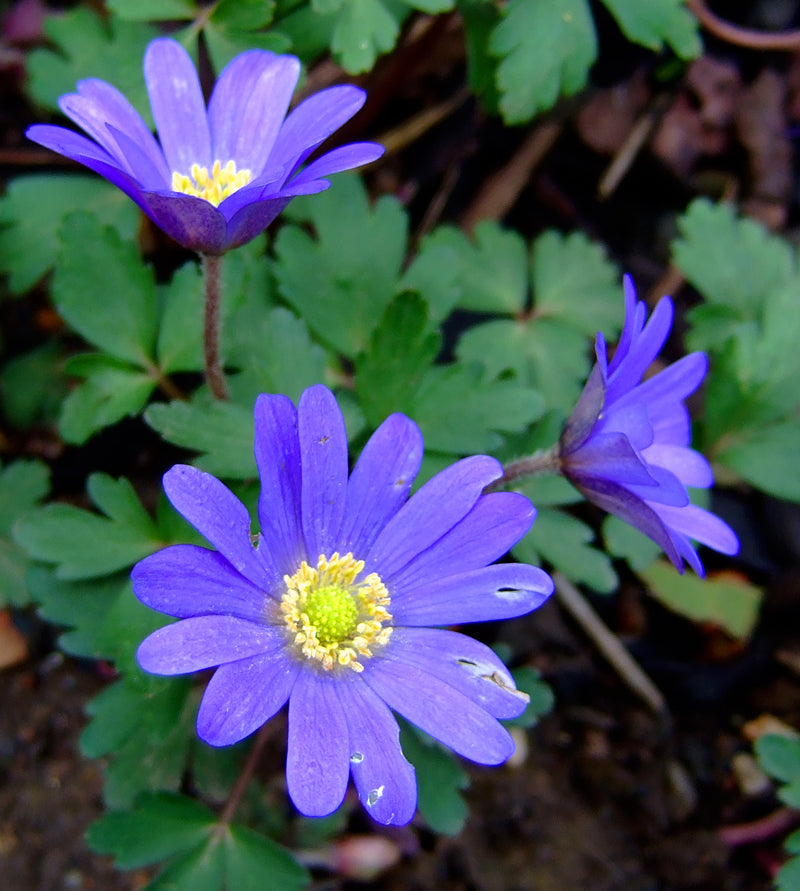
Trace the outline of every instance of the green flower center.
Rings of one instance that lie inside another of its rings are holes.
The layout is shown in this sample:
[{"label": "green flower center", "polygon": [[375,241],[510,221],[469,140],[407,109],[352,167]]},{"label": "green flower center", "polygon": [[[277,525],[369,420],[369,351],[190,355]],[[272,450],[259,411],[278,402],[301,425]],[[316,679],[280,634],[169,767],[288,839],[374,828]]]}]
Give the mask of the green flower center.
[{"label": "green flower center", "polygon": [[252,171],[248,169],[237,171],[235,161],[230,160],[223,166],[219,160],[215,160],[210,174],[205,166],[193,164],[188,175],[175,171],[172,175],[172,190],[204,199],[216,207],[225,199],[251,181]]},{"label": "green flower center", "polygon": [[363,671],[363,662],[358,659],[372,657],[374,648],[386,645],[392,632],[389,593],[376,572],[359,579],[365,562],[354,560],[352,553],[342,556],[335,552],[330,558],[321,554],[314,569],[304,561],[294,575],[284,577],[286,590],[282,597],[280,609],[295,646],[306,659],[318,661],[324,670],[329,671],[336,666],[345,666],[357,672]]},{"label": "green flower center", "polygon": [[348,590],[330,586],[311,592],[307,597],[305,611],[310,624],[316,627],[318,641],[324,645],[344,642],[355,630],[358,620],[358,606]]}]

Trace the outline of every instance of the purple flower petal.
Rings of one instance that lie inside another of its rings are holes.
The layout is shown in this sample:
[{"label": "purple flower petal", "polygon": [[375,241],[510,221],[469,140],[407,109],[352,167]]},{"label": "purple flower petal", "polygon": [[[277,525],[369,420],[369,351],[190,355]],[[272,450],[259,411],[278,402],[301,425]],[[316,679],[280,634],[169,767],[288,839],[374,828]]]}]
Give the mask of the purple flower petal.
[{"label": "purple flower petal", "polygon": [[250,169],[254,178],[258,177],[266,165],[287,111],[300,73],[300,61],[292,56],[252,55],[260,51],[252,51],[236,58],[224,70],[216,86],[209,105],[209,117],[216,156],[223,164],[230,159],[235,159],[238,169]]},{"label": "purple flower petal", "polygon": [[214,674],[205,690],[198,713],[197,728],[199,737],[212,746],[228,746],[240,741],[258,729],[278,712],[290,697],[300,673],[298,664],[287,659],[285,651],[277,650],[222,665]]},{"label": "purple flower petal", "polygon": [[[639,381],[666,340],[672,320],[672,305],[668,298],[662,299],[648,322],[644,304],[637,302],[631,280],[625,277],[625,326],[612,362],[607,368],[605,342],[601,333],[597,337],[597,363],[582,396],[560,439],[561,472],[593,503],[628,522],[658,543],[680,572],[685,558],[700,574],[703,568],[687,537],[698,531],[709,545],[729,554],[738,546],[735,535],[723,522],[691,505],[686,486],[710,486],[714,480],[708,461],[688,447],[691,435],[689,415],[681,401],[697,389],[707,370],[707,359],[702,353],[689,354],[643,383]],[[599,403],[600,407],[593,422],[591,417]]]},{"label": "purple flower petal", "polygon": [[204,98],[193,62],[184,48],[176,41],[166,38],[157,38],[149,44],[144,56],[144,72],[147,89],[162,148],[170,171],[188,175],[194,163],[210,170],[213,162],[209,129]]},{"label": "purple flower petal", "polygon": [[313,671],[299,671],[290,699],[287,762],[286,771],[289,793],[297,809],[307,816],[324,816],[330,814],[341,804],[346,790],[350,765],[350,749],[347,719],[337,692],[337,684]]},{"label": "purple flower petal", "polygon": [[372,162],[383,156],[385,149],[376,143],[363,142],[346,145],[327,153],[316,160],[294,177],[291,182],[293,187],[336,173],[346,171]]},{"label": "purple flower petal", "polygon": [[502,556],[528,532],[534,522],[536,511],[525,496],[510,492],[500,492],[482,496],[468,514],[430,547],[412,560],[396,574],[385,575],[384,580],[391,590],[415,587],[453,574],[485,566]]},{"label": "purple flower petal", "polygon": [[473,456],[450,466],[427,482],[392,518],[378,537],[368,555],[363,555],[367,572],[378,571],[384,579],[393,577],[415,557],[443,536],[470,511],[486,486],[502,475],[502,467],[496,460],[487,456]]},{"label": "purple flower petal", "polygon": [[371,689],[392,709],[462,756],[481,764],[499,764],[508,759],[515,749],[513,739],[497,720],[469,698],[437,677],[408,663],[377,657],[368,663],[362,676]]},{"label": "purple flower petal", "polygon": [[141,205],[154,222],[169,235],[185,247],[206,254],[214,255],[223,253],[228,247],[225,218],[219,210],[204,199],[172,192],[163,193],[145,192],[141,197]]},{"label": "purple flower petal", "polygon": [[314,565],[318,556],[325,554],[329,557],[338,547],[338,537],[344,513],[348,473],[347,436],[341,412],[332,393],[321,384],[309,388],[302,394],[298,406],[298,430],[302,471],[302,520],[307,550]]},{"label": "purple flower petal", "polygon": [[348,481],[345,514],[340,535],[340,551],[354,553],[357,557],[368,552],[381,530],[406,500],[421,463],[423,452],[422,436],[416,424],[404,415],[393,414],[383,422],[366,444]]},{"label": "purple flower petal", "polygon": [[428,625],[445,625],[499,620],[521,616],[539,607],[553,593],[553,581],[544,571],[530,565],[505,563],[449,576],[430,583],[424,582],[417,587],[393,592],[391,610],[395,624],[415,626]]},{"label": "purple flower petal", "polygon": [[512,677],[499,658],[486,646],[462,634],[434,628],[397,628],[381,658],[398,661],[419,669],[456,689],[495,718],[508,719],[519,716],[527,707],[528,697],[518,691]]},{"label": "purple flower petal", "polygon": [[148,636],[137,649],[137,660],[143,670],[159,675],[174,675],[187,673],[282,649],[285,644],[285,634],[279,629],[248,621],[228,615],[211,615],[185,619],[159,629]]},{"label": "purple flower petal", "polygon": [[680,508],[659,505],[658,510],[659,514],[669,527],[699,542],[727,555],[734,555],[738,553],[739,547],[738,539],[732,529],[723,521],[713,514],[695,505],[690,505]]},{"label": "purple flower petal", "polygon": [[303,560],[309,559],[302,537],[300,454],[297,426],[297,412],[291,401],[286,396],[261,394],[257,399],[255,409],[255,456],[261,483],[258,512],[264,546],[270,554],[280,576],[293,574]]},{"label": "purple flower petal", "polygon": [[207,615],[229,615],[253,622],[262,622],[272,608],[269,594],[242,575],[220,553],[193,545],[175,545],[163,549],[139,562],[132,571],[132,581],[137,598],[153,609],[178,618]]},{"label": "purple flower petal", "polygon": [[356,676],[348,683],[337,684],[337,689],[344,712],[347,717],[350,769],[361,803],[372,818],[383,825],[404,825],[412,819],[416,810],[417,796],[415,769],[404,757],[399,741],[399,728],[390,710],[376,694]]},{"label": "purple flower petal", "polygon": [[350,85],[340,85],[323,90],[305,99],[289,114],[280,130],[271,155],[271,162],[285,164],[291,169],[302,163],[311,152],[359,111],[366,99],[365,91]]},{"label": "purple flower petal", "polygon": [[[121,146],[120,156],[113,151],[113,143],[118,139],[108,140],[108,133],[116,130],[125,134],[149,160],[152,166],[157,169],[161,188],[170,184],[171,176],[163,152],[141,116],[120,91],[102,80],[92,78],[77,82],[78,96],[63,96],[59,102],[60,107],[101,145],[119,160],[128,160],[125,147]],[[66,111],[65,102],[71,99],[81,99],[81,119]],[[134,165],[130,165],[130,172],[136,176]]]},{"label": "purple flower petal", "polygon": [[202,534],[237,571],[255,585],[267,590],[272,577],[256,553],[250,538],[250,517],[245,507],[231,491],[214,477],[195,468],[185,465],[176,465],[164,475],[163,481],[165,492],[175,509]]}]

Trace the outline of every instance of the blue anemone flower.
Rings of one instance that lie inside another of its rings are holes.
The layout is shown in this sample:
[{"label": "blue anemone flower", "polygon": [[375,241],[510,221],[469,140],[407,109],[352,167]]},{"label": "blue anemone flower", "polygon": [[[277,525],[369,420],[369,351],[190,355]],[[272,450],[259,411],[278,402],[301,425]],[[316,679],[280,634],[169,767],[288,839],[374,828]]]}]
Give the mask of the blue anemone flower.
[{"label": "blue anemone flower", "polygon": [[660,351],[671,329],[673,309],[670,298],[662,297],[646,324],[646,304],[637,301],[632,280],[625,276],[625,323],[619,344],[609,364],[604,336],[598,332],[596,344],[597,363],[560,439],[561,471],[589,501],[633,525],[656,542],[681,573],[684,559],[702,576],[703,567],[690,538],[725,554],[738,553],[738,538],[726,523],[713,514],[690,503],[687,487],[711,487],[714,478],[706,458],[690,448],[691,422],[683,402],[701,383],[707,371],[707,358],[702,352],[691,353],[643,382],[642,377]]},{"label": "blue anemone flower", "polygon": [[373,143],[354,143],[332,150],[300,170],[307,157],[360,109],[366,99],[364,91],[350,85],[334,86],[308,97],[286,116],[301,68],[297,58],[253,49],[236,56],[223,70],[206,105],[195,68],[186,50],[175,40],[159,37],[150,43],[144,55],[144,74],[160,145],[136,110],[115,87],[97,78],[78,81],[77,92],[60,97],[59,108],[92,138],[58,126],[36,124],[27,129],[27,137],[94,170],[126,193],[158,226],[186,248],[216,256],[253,239],[269,225],[295,196],[318,193],[329,187],[327,176],[373,161],[382,155],[383,147]]},{"label": "blue anemone flower", "polygon": [[290,796],[301,813],[314,817],[331,813],[342,802],[351,773],[362,804],[377,822],[401,825],[411,820],[416,808],[416,775],[401,750],[394,710],[461,755],[485,765],[504,762],[515,749],[510,734],[497,720],[519,716],[527,702],[504,665],[488,647],[462,634],[434,627],[520,616],[538,607],[553,591],[552,579],[539,568],[522,564],[487,565],[505,554],[530,528],[536,511],[524,495],[506,492],[483,494],[484,488],[503,474],[501,464],[487,455],[463,459],[436,475],[408,498],[424,452],[418,427],[402,413],[390,416],[368,441],[350,475],[344,419],[332,393],[320,384],[303,392],[297,408],[283,395],[260,395],[255,406],[255,454],[262,484],[258,509],[260,533],[253,538],[247,509],[219,480],[197,469],[179,464],[164,475],[164,486],[171,503],[217,550],[191,545],[172,545],[138,563],[132,575],[136,597],[151,607],[181,620],[152,633],[138,648],[138,661],[147,672],[172,675],[218,666],[204,693],[197,718],[198,735],[212,746],[230,745],[253,733],[288,702],[287,784]]}]

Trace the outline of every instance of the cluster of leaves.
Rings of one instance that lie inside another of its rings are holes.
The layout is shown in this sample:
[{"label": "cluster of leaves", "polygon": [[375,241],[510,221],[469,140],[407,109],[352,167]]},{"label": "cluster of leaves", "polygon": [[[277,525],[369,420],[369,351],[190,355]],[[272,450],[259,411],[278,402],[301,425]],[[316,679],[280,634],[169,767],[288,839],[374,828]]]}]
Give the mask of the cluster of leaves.
[{"label": "cluster of leaves", "polygon": [[[796,736],[789,736],[777,734],[769,734],[759,738],[754,746],[758,760],[763,769],[782,784],[778,791],[778,796],[788,806],[795,809],[800,809],[800,738]],[[790,857],[774,878],[776,891],[794,891],[800,884],[800,830],[796,830],[785,839],[785,847]]]},{"label": "cluster of leaves", "polygon": [[731,207],[700,199],[692,203],[678,224],[682,235],[673,246],[674,262],[705,300],[688,314],[691,327],[686,339],[689,348],[707,351],[713,361],[706,387],[706,408],[700,429],[700,445],[716,466],[777,497],[800,501],[800,480],[797,473],[797,456],[800,452],[800,400],[796,384],[800,368],[800,316],[797,311],[797,295],[800,288],[800,269],[796,247],[749,219],[737,219]]},{"label": "cluster of leaves", "polygon": [[[169,21],[181,25],[173,35],[195,56],[201,34],[217,72],[240,51],[257,46],[279,52],[292,51],[308,64],[329,51],[350,74],[371,70],[379,56],[394,49],[402,27],[413,11],[430,15],[458,12],[463,22],[471,85],[490,110],[501,113],[507,123],[518,124],[553,106],[560,96],[570,96],[583,89],[598,55],[598,38],[589,0],[554,0],[548,3],[514,0],[504,6],[491,0],[218,0],[210,6],[189,0],[109,0],[107,21],[83,7],[46,18],[45,33],[54,50],[34,50],[28,64],[31,97],[52,109],[66,86],[85,76],[100,77],[117,85],[142,112],[148,108],[139,73],[143,48],[156,34],[155,22]],[[603,0],[603,5],[627,39],[657,53],[667,48],[684,61],[698,56],[701,48],[695,18],[684,8],[684,0]]]}]

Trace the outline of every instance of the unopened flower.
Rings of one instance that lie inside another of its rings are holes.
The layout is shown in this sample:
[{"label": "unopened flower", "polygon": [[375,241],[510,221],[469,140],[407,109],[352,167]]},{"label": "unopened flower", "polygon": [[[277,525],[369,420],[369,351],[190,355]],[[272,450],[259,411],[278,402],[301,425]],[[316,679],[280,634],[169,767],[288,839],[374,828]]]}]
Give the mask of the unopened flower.
[{"label": "unopened flower", "polygon": [[353,116],[365,102],[365,92],[353,86],[334,86],[311,96],[286,115],[301,67],[296,57],[253,49],[236,56],[224,69],[215,85],[207,110],[195,67],[184,47],[170,38],[157,38],[149,44],[144,57],[144,74],[160,144],[123,94],[100,79],[81,80],[75,93],[60,97],[59,108],[92,138],[55,125],[34,125],[27,130],[27,137],[94,170],[125,192],[161,228],[185,247],[214,256],[248,242],[265,229],[295,196],[313,194],[330,187],[326,176],[373,161],[384,152],[377,143],[351,143],[322,155],[301,171],[301,165],[329,136]]},{"label": "unopened flower", "polygon": [[588,500],[633,525],[657,543],[681,573],[684,559],[702,576],[704,570],[690,539],[726,554],[738,553],[738,540],[731,528],[715,515],[690,503],[687,487],[710,487],[713,483],[712,470],[704,457],[690,448],[691,425],[683,400],[696,390],[705,376],[708,361],[702,352],[689,354],[642,383],[642,377],[661,349],[672,325],[673,307],[667,296],[660,300],[646,325],[646,305],[637,301],[632,281],[625,277],[625,325],[613,359],[609,364],[603,334],[597,334],[596,351],[597,363],[560,439],[561,470]]},{"label": "unopened flower", "polygon": [[297,408],[284,395],[260,395],[255,408],[255,455],[261,479],[258,537],[251,537],[249,512],[221,482],[197,469],[179,464],[164,475],[164,488],[173,505],[217,550],[190,545],[173,545],[143,560],[133,570],[134,592],[145,604],[182,620],[150,634],[138,650],[139,663],[148,672],[171,675],[218,666],[205,691],[196,721],[199,737],[220,747],[242,740],[266,722],[288,701],[287,783],[291,797],[300,812],[314,817],[330,813],[340,805],[351,773],[362,803],[373,818],[388,825],[408,823],[416,808],[416,775],[400,749],[394,710],[466,758],[485,764],[500,764],[514,752],[513,740],[497,719],[520,715],[526,704],[503,663],[486,646],[460,634],[433,626],[516,617],[536,608],[552,593],[552,580],[540,569],[522,564],[487,565],[506,553],[530,528],[536,512],[528,500],[517,493],[482,494],[485,486],[502,475],[502,467],[490,456],[467,458],[444,470],[408,497],[422,458],[422,438],[416,425],[403,414],[391,415],[372,436],[349,476],[345,424],[332,393],[321,385],[304,391]]}]

